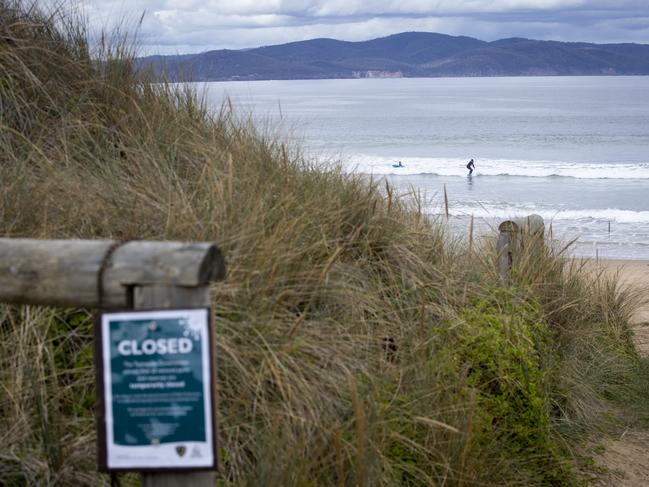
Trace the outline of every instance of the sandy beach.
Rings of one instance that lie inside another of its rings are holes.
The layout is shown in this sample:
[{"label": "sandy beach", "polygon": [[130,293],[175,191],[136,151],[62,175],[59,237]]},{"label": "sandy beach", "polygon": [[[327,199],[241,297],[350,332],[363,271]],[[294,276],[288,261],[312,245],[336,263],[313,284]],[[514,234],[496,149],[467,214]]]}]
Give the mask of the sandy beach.
[{"label": "sandy beach", "polygon": [[[646,461],[649,444],[649,435],[646,431],[636,430],[627,430],[618,438],[611,438],[602,442],[606,449],[604,453],[597,459],[597,463],[609,470],[609,475],[597,482],[597,486],[640,487],[649,485],[649,468]],[[612,274],[618,274],[623,287],[629,286],[638,289],[647,291],[647,303],[636,312],[632,319],[634,326],[634,340],[639,353],[643,356],[649,356],[649,261],[631,260],[600,260],[588,262],[595,272],[601,271]]]},{"label": "sandy beach", "polygon": [[601,259],[596,262],[593,260],[593,265],[608,272],[619,272],[622,282],[641,287],[647,287],[649,290],[649,261],[643,260],[609,260]]},{"label": "sandy beach", "polygon": [[595,270],[600,270],[606,273],[619,275],[621,287],[631,287],[640,290],[646,290],[647,294],[647,303],[639,309],[633,317],[633,321],[636,326],[635,330],[636,334],[636,343],[641,354],[649,355],[649,261],[639,260],[601,260],[597,261],[592,261],[592,265]]}]

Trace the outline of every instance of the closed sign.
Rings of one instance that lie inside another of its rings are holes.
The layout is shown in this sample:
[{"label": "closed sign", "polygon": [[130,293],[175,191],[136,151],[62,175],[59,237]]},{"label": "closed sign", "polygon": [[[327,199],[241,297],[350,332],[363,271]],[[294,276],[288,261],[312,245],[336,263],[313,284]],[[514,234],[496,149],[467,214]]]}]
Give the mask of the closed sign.
[{"label": "closed sign", "polygon": [[212,366],[208,309],[169,310],[104,313],[100,315],[100,346],[101,352],[100,391],[103,402],[100,424],[100,466],[109,471],[118,470],[208,469],[216,467],[213,417]]}]

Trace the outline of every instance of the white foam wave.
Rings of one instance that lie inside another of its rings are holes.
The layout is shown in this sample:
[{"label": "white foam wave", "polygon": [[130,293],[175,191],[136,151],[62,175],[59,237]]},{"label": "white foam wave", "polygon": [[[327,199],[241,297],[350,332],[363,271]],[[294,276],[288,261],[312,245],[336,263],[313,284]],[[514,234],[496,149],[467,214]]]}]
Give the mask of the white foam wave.
[{"label": "white foam wave", "polygon": [[[533,213],[541,216],[547,221],[572,221],[591,222],[595,221],[637,224],[649,224],[649,211],[639,211],[615,209],[581,209],[559,210],[555,208],[541,208],[531,205],[512,205],[498,206],[489,204],[476,206],[462,205],[450,205],[449,212],[451,216],[473,216],[477,218],[485,218],[504,219],[528,215]],[[430,213],[440,213],[439,207],[429,208]]]},{"label": "white foam wave", "polygon": [[[476,159],[476,168],[472,176],[503,176],[546,177],[557,176],[584,179],[649,179],[649,163],[621,163],[617,164],[605,163],[577,163],[550,161],[528,161],[484,159]],[[467,173],[466,165],[468,161],[464,159],[458,159],[407,157],[398,159],[358,154],[349,157],[346,167],[348,171],[376,175],[408,175],[431,174],[443,176],[458,176],[465,177]],[[392,167],[399,159],[402,163],[404,167]]]}]

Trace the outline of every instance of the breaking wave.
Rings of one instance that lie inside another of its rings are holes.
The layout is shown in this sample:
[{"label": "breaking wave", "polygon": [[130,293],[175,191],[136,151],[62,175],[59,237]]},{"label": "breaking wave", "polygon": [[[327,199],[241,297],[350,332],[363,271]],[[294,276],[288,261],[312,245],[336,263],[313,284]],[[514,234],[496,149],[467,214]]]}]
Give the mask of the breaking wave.
[{"label": "breaking wave", "polygon": [[[615,209],[574,209],[560,210],[549,208],[541,208],[530,205],[505,205],[485,204],[483,205],[450,205],[449,212],[451,216],[474,216],[475,218],[504,219],[518,216],[518,217],[534,213],[539,215],[547,221],[564,221],[568,220],[586,222],[600,221],[604,222],[608,221],[622,223],[649,223],[649,211],[639,211]],[[439,213],[439,208],[428,208],[433,213]]]},{"label": "breaking wave", "polygon": [[[578,163],[551,161],[532,161],[477,159],[473,177],[496,176],[541,177],[565,177],[583,179],[649,179],[649,163],[619,163],[615,164],[605,163]],[[350,172],[378,175],[419,175],[426,174],[444,176],[458,176],[465,177],[467,173],[466,165],[469,160],[461,159],[408,157],[398,159],[365,155],[361,154],[349,157],[346,168]],[[399,159],[404,167],[392,167]]]}]

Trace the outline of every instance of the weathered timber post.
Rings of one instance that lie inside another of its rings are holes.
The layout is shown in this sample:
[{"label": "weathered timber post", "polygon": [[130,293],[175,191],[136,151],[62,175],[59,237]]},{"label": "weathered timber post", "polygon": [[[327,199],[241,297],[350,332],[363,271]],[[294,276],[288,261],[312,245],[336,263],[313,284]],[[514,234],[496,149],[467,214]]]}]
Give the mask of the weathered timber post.
[{"label": "weathered timber post", "polygon": [[544,230],[544,222],[542,217],[535,214],[525,217],[507,220],[501,222],[498,228],[500,233],[497,244],[498,260],[498,273],[504,285],[508,287],[511,283],[510,272],[515,263],[516,255],[522,245],[526,242],[535,245],[539,242],[543,244]]},{"label": "weathered timber post", "polygon": [[[208,308],[210,304],[209,283],[223,278],[225,274],[224,260],[219,249],[213,243],[196,243],[133,241],[122,243],[104,240],[41,240],[0,238],[0,302],[18,304],[89,307],[104,310],[179,309]],[[179,486],[206,487],[215,485],[214,471],[180,470],[176,471],[152,470],[141,473],[144,487],[174,487]],[[212,399],[214,396],[214,361],[210,361],[210,385]]]}]

